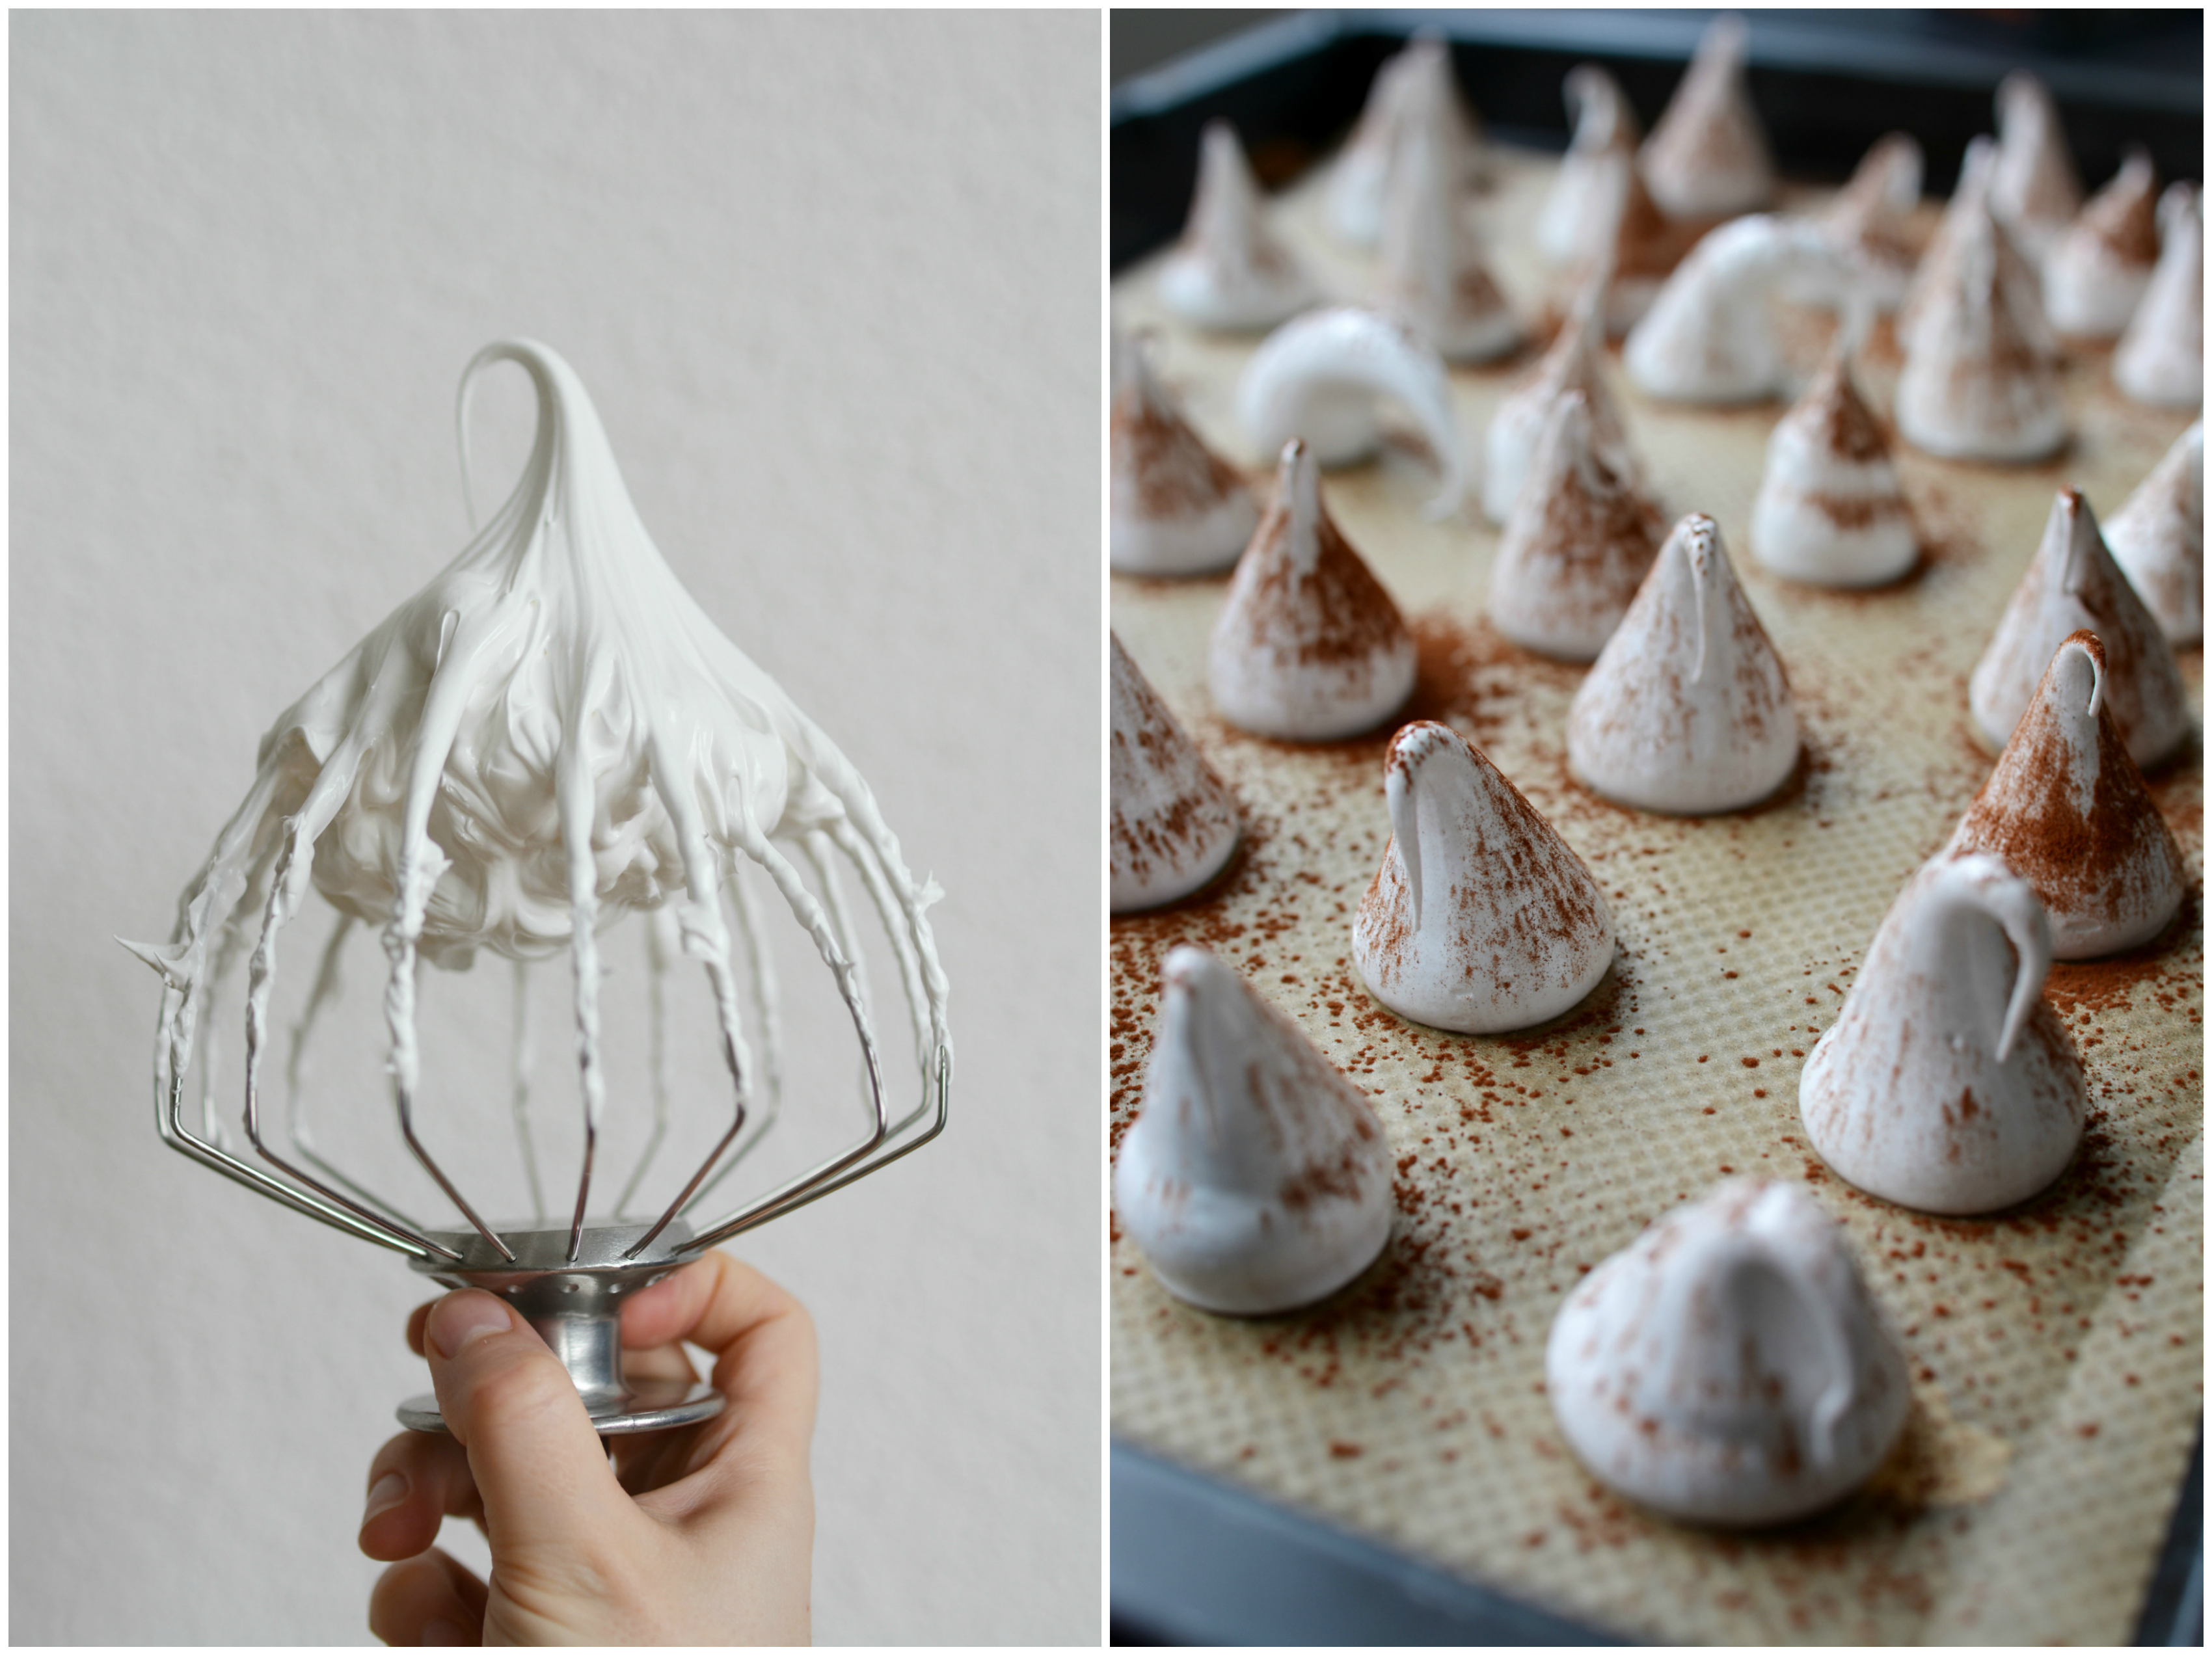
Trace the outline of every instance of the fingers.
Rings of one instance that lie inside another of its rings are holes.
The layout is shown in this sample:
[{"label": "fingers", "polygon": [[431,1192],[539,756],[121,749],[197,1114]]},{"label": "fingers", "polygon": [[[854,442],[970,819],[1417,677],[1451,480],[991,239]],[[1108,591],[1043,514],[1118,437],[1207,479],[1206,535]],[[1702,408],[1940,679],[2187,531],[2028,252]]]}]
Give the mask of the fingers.
[{"label": "fingers", "polygon": [[471,1572],[441,1552],[432,1551],[387,1568],[372,1591],[368,1621],[370,1632],[389,1647],[480,1644],[488,1589]]},{"label": "fingers", "polygon": [[431,1547],[445,1516],[481,1519],[482,1508],[464,1448],[448,1435],[410,1431],[389,1440],[373,1459],[368,1476],[368,1493],[357,1544],[370,1558],[390,1562],[412,1557]]}]

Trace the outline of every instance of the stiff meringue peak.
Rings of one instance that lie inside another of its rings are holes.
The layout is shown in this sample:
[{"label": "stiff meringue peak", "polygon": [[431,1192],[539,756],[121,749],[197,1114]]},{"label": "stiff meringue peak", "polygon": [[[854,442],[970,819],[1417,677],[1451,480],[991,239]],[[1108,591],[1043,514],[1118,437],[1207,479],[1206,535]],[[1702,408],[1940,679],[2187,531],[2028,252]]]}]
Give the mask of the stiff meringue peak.
[{"label": "stiff meringue peak", "polygon": [[1917,559],[1918,537],[1882,432],[1851,383],[1847,343],[1840,339],[1806,393],[1776,427],[1768,444],[1765,470],[1752,513],[1749,532],[1752,553],[1763,566],[1790,579],[1823,586],[1853,587],[1880,585],[1903,575]]},{"label": "stiff meringue peak", "polygon": [[2004,462],[2030,462],[2054,453],[2068,441],[2069,428],[2052,360],[2020,319],[2022,298],[2006,276],[2005,232],[1984,211],[1974,214],[1930,276],[1924,306],[1904,331],[1905,360],[1894,399],[1897,428],[1913,445],[1939,457]]},{"label": "stiff meringue peak", "polygon": [[1909,135],[1894,131],[1877,141],[1863,158],[1845,187],[1817,221],[1856,272],[1855,288],[1879,314],[1894,312],[1900,304],[1918,263],[1907,224],[1919,200],[1924,159],[1919,143]]},{"label": "stiff meringue peak", "polygon": [[1242,478],[1198,438],[1153,374],[1143,343],[1125,340],[1117,329],[1112,335],[1113,386],[1111,434],[1109,561],[1115,568],[1145,574],[1192,574],[1224,568],[1235,561],[1257,523],[1257,508]]},{"label": "stiff meringue peak", "polygon": [[1573,137],[1537,218],[1534,234],[1538,253],[1555,266],[1574,268],[1603,258],[1612,246],[1625,206],[1629,181],[1634,175],[1641,125],[1617,82],[1605,69],[1586,63],[1570,71],[1564,82],[1564,98],[1574,122]]},{"label": "stiff meringue peak", "polygon": [[2179,647],[2199,642],[2203,635],[2203,433],[2201,418],[2188,429],[2102,528],[2106,546],[2168,640]]},{"label": "stiff meringue peak", "polygon": [[1413,691],[1417,656],[1410,633],[1389,595],[1338,530],[1321,500],[1317,464],[1303,444],[1293,439],[1283,450],[1276,495],[1237,566],[1211,636],[1207,668],[1213,698],[1225,719],[1257,735],[1297,742],[1330,742],[1369,730],[1395,711]]},{"label": "stiff meringue peak", "polygon": [[1553,400],[1527,479],[1504,531],[1490,578],[1487,610],[1501,634],[1541,654],[1571,661],[1594,660],[1628,610],[1650,568],[1668,527],[1658,508],[1644,494],[1635,478],[1610,464],[1596,442],[1589,399],[1577,388]]},{"label": "stiff meringue peak", "polygon": [[1686,72],[1643,149],[1640,159],[1643,176],[1660,209],[1674,218],[1710,221],[1756,210],[1767,205],[1775,191],[1775,175],[1766,138],[1748,94],[1745,76],[1748,30],[1741,16],[1723,13],[1706,28]]},{"label": "stiff meringue peak", "polygon": [[1521,490],[1554,403],[1570,391],[1580,392],[1587,403],[1592,446],[1612,471],[1626,480],[1641,474],[1601,367],[1606,285],[1601,276],[1586,283],[1554,341],[1530,373],[1502,400],[1486,432],[1486,463],[1481,491],[1482,511],[1493,524],[1504,524]]},{"label": "stiff meringue peak", "polygon": [[1274,452],[1293,439],[1303,440],[1320,464],[1333,467],[1366,459],[1381,444],[1377,398],[1392,397],[1413,415],[1443,472],[1442,488],[1425,510],[1434,518],[1456,511],[1466,490],[1460,435],[1445,366],[1434,348],[1405,324],[1370,309],[1345,305],[1310,312],[1270,335],[1248,363],[1239,385],[1239,410],[1248,436],[1262,452]]},{"label": "stiff meringue peak", "polygon": [[1553,828],[1480,751],[1444,725],[1425,721],[1407,725],[1393,739],[1386,763],[1385,793],[1393,834],[1353,922],[1353,961],[1371,993],[1393,1011],[1419,1022],[1461,1033],[1492,1034],[1538,1024],[1569,1010],[1601,982],[1613,957],[1613,924],[1601,890],[1588,868]]},{"label": "stiff meringue peak", "polygon": [[1112,1176],[1115,1210],[1165,1289],[1206,1311],[1253,1317],[1288,1311],[1322,1298],[1357,1277],[1382,1251],[1391,1229],[1393,1160],[1385,1132],[1367,1101],[1287,1017],[1265,1002],[1237,973],[1205,950],[1184,944],[1170,952],[1164,967],[1164,994],[1139,1116],[1124,1136]]},{"label": "stiff meringue peak", "polygon": [[1263,195],[1231,125],[1217,118],[1204,128],[1196,191],[1182,239],[1159,271],[1160,298],[1177,316],[1198,327],[1221,331],[1252,331],[1273,326],[1316,301],[1318,295],[1312,280],[1266,221]]},{"label": "stiff meringue peak", "polygon": [[1996,103],[1999,141],[1990,188],[1990,207],[2015,234],[2025,250],[2039,258],[2073,221],[2081,207],[2082,190],[2066,145],[2063,126],[2048,88],[2032,74],[2014,70],[1999,84]]},{"label": "stiff meringue peak", "polygon": [[2117,175],[2088,201],[2077,218],[2055,240],[2043,264],[2043,296],[2049,321],[2060,332],[2091,339],[2115,339],[2124,329],[2147,288],[2159,256],[2156,173],[2147,150],[2131,148]]},{"label": "stiff meringue peak", "polygon": [[2006,743],[2033,700],[2052,655],[2068,636],[2081,629],[2094,632],[2103,643],[2102,695],[2136,763],[2148,770],[2175,751],[2190,734],[2191,719],[2174,651],[2107,550],[2093,512],[2078,491],[2066,489],[2057,495],[2040,543],[1969,682],[1970,704],[1975,725],[1994,746]]},{"label": "stiff meringue peak", "polygon": [[2046,911],[2054,957],[2067,960],[2094,958],[2136,947],[2158,936],[2179,908],[2186,876],[2180,853],[2104,702],[2105,654],[2095,634],[2080,630],[2061,644],[1994,771],[1965,814],[1946,847],[1949,854],[1988,852],[2030,883]]},{"label": "stiff meringue peak", "polygon": [[1820,1036],[1801,1074],[1800,1113],[1814,1149],[1847,1181],[1881,1198],[1922,1211],[1954,1216],[1991,1212],[2027,1199],[2056,1179],[2069,1160],[2085,1126],[2087,1088],[2071,1037],[2040,994],[2051,958],[2049,922],[2032,886],[1990,855],[1934,858],[1910,880],[1880,925],[1834,1025]]},{"label": "stiff meringue peak", "polygon": [[2203,233],[2201,200],[2195,185],[2178,183],[2167,188],[2158,206],[2162,249],[2146,290],[2115,349],[2112,361],[2113,380],[2125,395],[2138,402],[2161,406],[2191,407],[2203,400]]},{"label": "stiff meringue peak", "polygon": [[1418,38],[1379,68],[1358,121],[1333,171],[1328,198],[1328,222],[1338,238],[1353,247],[1373,248],[1383,238],[1389,179],[1398,163],[1402,140],[1411,132],[1426,132],[1440,142],[1452,164],[1449,170],[1455,181],[1480,181],[1488,171],[1478,118],[1458,91],[1448,44],[1438,38]]},{"label": "stiff meringue peak", "polygon": [[1516,349],[1523,335],[1498,286],[1462,212],[1457,157],[1431,126],[1411,127],[1401,136],[1388,186],[1377,304],[1407,322],[1452,363],[1486,362]]},{"label": "stiff meringue peak", "polygon": [[1902,1343],[1868,1289],[1842,1230],[1802,1185],[1737,1177],[1667,1214],[1583,1279],[1561,1307],[1547,1344],[1546,1389],[1563,1435],[1579,1459],[1601,1481],[1644,1506],[1688,1521],[1737,1526],[1780,1523],[1828,1507],[1875,1473],[1903,1432],[1910,1407],[1909,1370]]},{"label": "stiff meringue peak", "polygon": [[1679,815],[1709,814],[1745,808],[1769,797],[1788,779],[1797,761],[1800,741],[1785,670],[1735,577],[1714,519],[1694,513],[1682,519],[1662,547],[1648,578],[1576,695],[1569,714],[1567,749],[1571,773],[1595,792],[1638,809]]},{"label": "stiff meringue peak", "polygon": [[1109,907],[1117,913],[1172,902],[1203,887],[1228,864],[1241,834],[1240,815],[1234,798],[1115,637],[1109,634],[1110,673]]},{"label": "stiff meringue peak", "polygon": [[1755,214],[1735,220],[1707,234],[1676,270],[1627,338],[1622,361],[1633,385],[1655,398],[1703,403],[1754,403],[1775,396],[1784,387],[1785,371],[1771,303],[1777,283],[1784,280],[1820,285],[1840,294],[1845,266],[1816,223]]}]

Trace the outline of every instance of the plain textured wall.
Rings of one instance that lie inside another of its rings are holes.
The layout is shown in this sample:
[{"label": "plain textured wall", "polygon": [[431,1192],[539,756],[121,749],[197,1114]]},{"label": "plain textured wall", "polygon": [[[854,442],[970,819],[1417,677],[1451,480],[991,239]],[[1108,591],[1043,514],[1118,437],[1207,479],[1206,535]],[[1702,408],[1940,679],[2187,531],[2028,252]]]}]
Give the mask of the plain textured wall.
[{"label": "plain textured wall", "polygon": [[[1099,1633],[1099,1023],[1100,24],[1096,14],[16,14],[11,20],[11,1637],[15,1642],[362,1642],[373,1566],[353,1548],[368,1459],[425,1373],[400,1334],[424,1287],[399,1259],[282,1211],[159,1146],[149,1103],[155,980],[109,937],[166,936],[179,892],[246,786],[261,730],[466,538],[453,458],[452,395],[461,367],[487,340],[524,333],[560,349],[592,392],[645,524],[702,605],[826,728],[869,779],[911,863],[948,894],[934,912],[960,1059],[948,1136],[878,1177],[747,1238],[741,1250],[809,1301],[824,1349],[814,1604],[823,1641],[1092,1642]],[[318,932],[301,930],[279,970],[309,971]],[[391,1131],[375,1075],[350,1088]]]}]

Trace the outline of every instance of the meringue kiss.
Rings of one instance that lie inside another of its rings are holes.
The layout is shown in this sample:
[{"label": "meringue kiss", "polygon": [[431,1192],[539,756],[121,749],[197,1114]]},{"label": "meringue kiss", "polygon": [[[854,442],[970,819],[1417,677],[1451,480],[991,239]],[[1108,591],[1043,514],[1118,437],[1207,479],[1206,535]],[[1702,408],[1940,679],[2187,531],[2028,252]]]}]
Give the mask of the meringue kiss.
[{"label": "meringue kiss", "polygon": [[1213,453],[1190,428],[1153,373],[1141,343],[1125,340],[1117,331],[1112,335],[1113,386],[1111,434],[1109,562],[1116,569],[1143,574],[1194,574],[1224,568],[1235,561],[1256,525],[1258,509],[1238,473]]},{"label": "meringue kiss", "polygon": [[1241,821],[1234,798],[1114,636],[1110,634],[1109,905],[1115,913],[1152,907],[1175,901],[1204,887],[1228,863],[1240,836]]}]

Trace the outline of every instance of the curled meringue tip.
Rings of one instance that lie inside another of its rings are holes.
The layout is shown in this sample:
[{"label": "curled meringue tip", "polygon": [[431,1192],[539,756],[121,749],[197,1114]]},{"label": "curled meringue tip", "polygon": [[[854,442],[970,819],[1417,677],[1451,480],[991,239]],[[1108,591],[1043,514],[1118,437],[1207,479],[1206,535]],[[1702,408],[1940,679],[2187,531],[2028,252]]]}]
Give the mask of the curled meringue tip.
[{"label": "curled meringue tip", "polygon": [[1748,30],[1741,16],[1723,13],[1714,19],[1703,35],[1689,68],[1642,149],[1639,161],[1644,181],[1659,209],[1675,219],[1718,220],[1766,207],[1774,194],[1775,177],[1770,149],[1746,83]]},{"label": "curled meringue tip", "polygon": [[1946,848],[1951,855],[1987,852],[2030,883],[2046,913],[2056,959],[2086,959],[2131,949],[2157,937],[2179,910],[2186,877],[2180,852],[2125,746],[2103,695],[2106,676],[2104,648],[2094,633],[2081,629],[2061,642],[1992,773],[1960,821]]},{"label": "curled meringue tip", "polygon": [[1264,197],[1233,129],[1225,120],[1209,121],[1202,134],[1200,171],[1192,207],[1182,239],[1160,270],[1158,288],[1163,302],[1180,318],[1199,327],[1225,331],[1255,331],[1272,326],[1315,301],[1317,293],[1310,276],[1267,222]]},{"label": "curled meringue tip", "polygon": [[1874,1474],[1903,1433],[1910,1404],[1909,1371],[1902,1344],[1869,1289],[1842,1230],[1802,1185],[1734,1178],[1667,1214],[1584,1277],[1560,1307],[1546,1345],[1546,1389],[1564,1436],[1588,1471],[1620,1494],[1662,1513],[1695,1523],[1747,1526],[1784,1522],[1832,1506]]},{"label": "curled meringue tip", "polygon": [[1179,900],[1203,888],[1228,864],[1241,835],[1241,813],[1229,788],[1192,742],[1115,637],[1109,634],[1110,699],[1109,901],[1114,913],[1154,907]]},{"label": "curled meringue tip", "polygon": [[1857,587],[1885,584],[1908,573],[1918,558],[1918,536],[1881,428],[1852,385],[1848,362],[1849,341],[1841,337],[1810,386],[1772,433],[1748,531],[1753,554],[1763,566],[1791,579],[1824,586]]},{"label": "curled meringue tip", "polygon": [[1990,178],[1990,209],[2021,237],[2024,246],[2040,254],[2080,212],[2082,193],[2056,106],[2047,88],[2034,75],[2016,70],[2001,82],[1995,100],[1999,136]]},{"label": "curled meringue tip", "polygon": [[1442,137],[1428,129],[1406,132],[1394,157],[1388,191],[1378,295],[1380,304],[1410,324],[1449,361],[1468,363],[1491,361],[1517,349],[1523,334],[1460,209],[1461,191]]},{"label": "curled meringue tip", "polygon": [[1905,355],[1893,410],[1899,431],[1916,446],[1942,458],[2023,464],[2045,458],[2063,447],[2070,434],[2034,281],[1996,223],[1984,211],[1966,221],[1931,275],[1923,306],[1903,335]]},{"label": "curled meringue tip", "polygon": [[1772,299],[1783,281],[1838,291],[1850,277],[1846,260],[1815,223],[1753,214],[1734,221],[1708,234],[1668,279],[1643,318],[1630,331],[1623,355],[1624,367],[1637,388],[1658,399],[1717,405],[1759,401],[1777,396],[1786,386],[1786,370],[1772,313]]},{"label": "curled meringue tip", "polygon": [[2112,375],[2118,387],[2132,400],[2157,406],[2189,407],[2203,401],[2203,234],[2201,199],[2195,185],[2184,182],[2170,185],[2160,197],[2159,210],[2161,246],[2157,264],[2112,355]]},{"label": "curled meringue tip", "polygon": [[2065,488],[2057,494],[2040,542],[1969,681],[1969,706],[1975,725],[1993,748],[2006,744],[2033,700],[2052,654],[2069,634],[2087,629],[2101,640],[2106,664],[2103,695],[2132,760],[2146,770],[2176,752],[2190,735],[2191,719],[2174,650],[2108,551],[2094,513],[2078,491]]},{"label": "curled meringue tip", "polygon": [[1124,1136],[1113,1173],[1114,1204],[1121,1221],[1169,1292],[1202,1309],[1235,1315],[1268,1315],[1312,1303],[1352,1282],[1381,1253],[1391,1230],[1393,1157],[1382,1126],[1365,1099],[1287,1017],[1266,1003],[1238,974],[1205,950],[1185,944],[1170,951],[1164,968],[1164,995],[1139,1118]]},{"label": "curled meringue tip", "polygon": [[1610,73],[1594,64],[1583,64],[1570,71],[1564,82],[1564,96],[1575,124],[1572,140],[1540,210],[1534,233],[1538,252],[1553,266],[1573,267],[1610,257],[1634,173],[1639,129],[1632,109]]},{"label": "curled meringue tip", "polygon": [[1800,1112],[1814,1148],[1839,1175],[1870,1194],[1923,1212],[1960,1216],[1996,1211],[2035,1196],[2062,1173],[2078,1144],[2086,1119],[2086,1083],[2074,1043],[2040,993],[2052,955],[2051,927],[2034,887],[1996,857],[1972,850],[1959,856],[1940,853],[1911,878],[1881,922],[1835,1022],[1819,1040],[1801,1075]]},{"label": "curled meringue tip", "polygon": [[2124,329],[2148,287],[2159,255],[2156,172],[2148,152],[2138,147],[2130,149],[2118,173],[2084,205],[2079,215],[2056,238],[2042,264],[2042,292],[2050,323],[2062,333],[2088,339],[2115,339]]},{"label": "curled meringue tip", "polygon": [[1145,574],[1198,574],[1224,568],[1234,562],[1257,523],[1258,509],[1242,478],[1196,435],[1154,375],[1149,361],[1150,335],[1129,342],[1114,335],[1114,393],[1111,413],[1109,509],[1109,562],[1117,569]]},{"label": "curled meringue tip", "polygon": [[1385,800],[1393,834],[1352,925],[1353,959],[1364,983],[1382,1004],[1415,1022],[1462,1033],[1493,1034],[1539,1024],[1571,1010],[1601,983],[1612,961],[1614,924],[1601,890],[1580,857],[1487,758],[1447,725],[1423,720],[1403,727],[1392,740],[1385,767]]},{"label": "curled meringue tip", "polygon": [[2201,420],[2192,423],[2102,528],[2108,549],[2169,641],[2179,647],[2200,642],[2203,635],[2203,431]]},{"label": "curled meringue tip", "polygon": [[1238,564],[1209,641],[1208,679],[1217,706],[1229,721],[1255,734],[1292,742],[1333,742],[1370,729],[1395,712],[1411,694],[1418,669],[1413,638],[1394,602],[1335,525],[1321,498],[1317,462],[1306,445],[1293,438],[1284,446],[1275,498]]},{"label": "curled meringue tip", "polygon": [[1586,787],[1626,805],[1665,814],[1702,815],[1745,809],[1772,796],[1794,773],[1799,755],[1798,728],[1786,672],[1734,573],[1717,526],[1710,517],[1692,513],[1675,525],[1631,605],[1577,691],[1570,709],[1566,746],[1571,773]]}]

